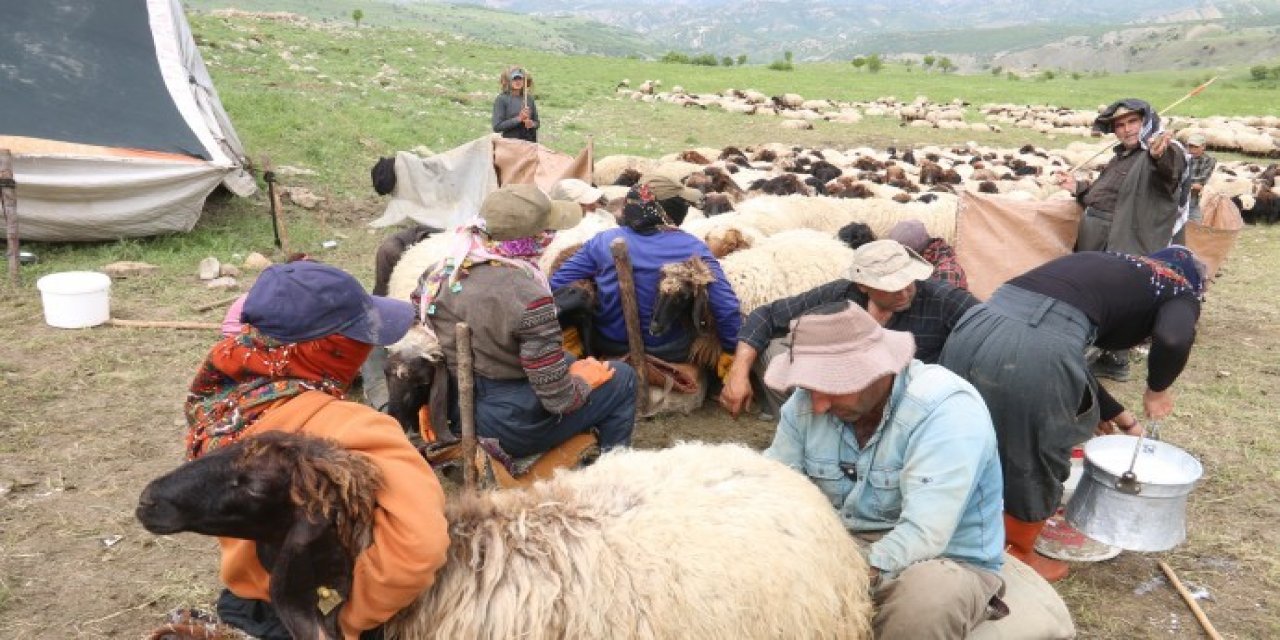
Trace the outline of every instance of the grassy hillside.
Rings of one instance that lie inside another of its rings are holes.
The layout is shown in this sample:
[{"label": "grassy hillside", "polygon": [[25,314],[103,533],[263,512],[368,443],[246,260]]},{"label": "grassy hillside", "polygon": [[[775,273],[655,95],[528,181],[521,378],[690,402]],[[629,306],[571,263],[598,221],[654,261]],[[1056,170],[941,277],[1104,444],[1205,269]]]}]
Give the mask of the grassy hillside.
[{"label": "grassy hillside", "polygon": [[653,57],[660,54],[659,48],[640,35],[596,22],[572,17],[543,18],[526,16],[474,6],[431,2],[375,2],[368,0],[184,0],[188,8],[201,11],[228,8],[265,12],[290,12],[316,20],[354,26],[352,15],[357,8],[363,13],[362,24],[369,26],[421,28],[473,38],[491,44],[552,51],[617,56],[635,55]]},{"label": "grassy hillside", "polygon": [[[591,135],[600,155],[621,152],[656,155],[691,145],[743,144],[780,139],[841,145],[907,143],[920,140],[965,141],[973,135],[899,128],[894,120],[871,118],[856,126],[819,123],[816,131],[784,133],[775,120],[620,99],[614,89],[619,80],[661,79],[667,88],[680,84],[692,92],[713,92],[732,87],[846,100],[868,100],[891,95],[908,100],[922,94],[938,101],[961,98],[977,105],[986,102],[1045,103],[1088,109],[1122,96],[1139,95],[1160,106],[1172,102],[1205,77],[1205,73],[1172,71],[1012,81],[1002,76],[928,73],[890,64],[879,75],[857,70],[847,63],[799,64],[793,72],[772,71],[760,66],[713,68],[490,46],[455,36],[404,28],[356,28],[346,24],[321,26],[262,19],[232,19],[197,14],[191,19],[224,102],[252,153],[269,153],[276,162],[306,166],[320,172],[319,184],[338,193],[363,192],[367,187],[366,169],[377,156],[422,144],[440,151],[487,133],[499,69],[505,64],[521,63],[534,74],[545,143],[565,150],[577,148]],[[1184,115],[1275,113],[1278,91],[1255,89],[1241,69],[1227,73],[1212,89],[1177,110]],[[978,139],[1013,146],[1045,139],[1020,131]]]}]

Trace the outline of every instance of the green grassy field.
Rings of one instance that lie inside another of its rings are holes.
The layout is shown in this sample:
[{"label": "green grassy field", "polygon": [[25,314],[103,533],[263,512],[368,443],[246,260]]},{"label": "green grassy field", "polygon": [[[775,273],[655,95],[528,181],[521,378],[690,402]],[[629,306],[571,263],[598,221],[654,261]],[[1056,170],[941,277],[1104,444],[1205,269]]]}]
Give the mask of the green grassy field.
[{"label": "green grassy field", "polygon": [[[1001,77],[927,74],[890,65],[880,75],[856,71],[848,64],[800,64],[790,73],[755,67],[709,68],[486,46],[445,34],[390,27],[300,26],[274,21],[197,15],[191,21],[223,101],[252,157],[313,170],[317,175],[282,179],[326,198],[319,210],[284,207],[292,244],[371,282],[373,252],[382,232],[366,228],[386,204],[370,190],[368,170],[377,157],[421,144],[440,151],[485,134],[501,65],[520,62],[535,75],[545,143],[573,151],[591,136],[600,155],[623,153],[657,156],[692,146],[779,142],[840,146],[945,144],[973,140],[1013,148],[1029,143],[1049,147],[1070,142],[1019,129],[995,134],[904,128],[890,118],[868,118],[855,126],[819,122],[815,131],[784,131],[776,120],[621,99],[614,90],[618,80],[655,78],[699,93],[737,87],[845,100],[925,96],[941,101],[1048,103],[1087,109],[1130,94],[1167,105],[1204,78],[1204,72],[1166,72],[1014,82]],[[191,234],[84,244],[24,243],[41,261],[23,270],[19,289],[0,289],[0,587],[0,638],[140,638],[173,606],[208,605],[217,591],[212,542],[193,536],[150,536],[135,523],[132,510],[143,482],[179,462],[185,385],[211,342],[213,334],[116,329],[65,331],[43,327],[35,278],[58,270],[95,269],[115,260],[140,260],[160,265],[158,273],[113,284],[112,315],[125,319],[219,321],[223,310],[193,310],[228,294],[206,290],[195,277],[198,260],[210,255],[233,264],[253,250],[274,256],[266,198],[214,199]],[[1205,460],[1207,478],[1192,500],[1190,543],[1167,555],[1124,554],[1117,562],[1083,566],[1060,588],[1086,638],[1197,638],[1200,633],[1178,598],[1165,586],[1146,596],[1133,596],[1135,587],[1157,574],[1154,558],[1168,559],[1188,580],[1211,589],[1216,601],[1205,605],[1228,638],[1263,638],[1280,636],[1280,616],[1272,596],[1280,586],[1275,493],[1280,487],[1275,456],[1280,447],[1272,426],[1277,412],[1275,353],[1280,352],[1274,284],[1280,228],[1247,229],[1211,297],[1166,436]],[[1280,91],[1251,86],[1245,69],[1232,69],[1209,90],[1177,111],[1189,115],[1276,114]],[[690,418],[643,425],[643,446],[663,446],[709,425],[760,446],[772,425],[733,423],[711,405]],[[1123,402],[1137,403],[1142,392],[1134,381],[1114,390]],[[103,538],[123,534],[121,543],[104,547]],[[320,249],[324,240],[337,240],[337,249]]]}]

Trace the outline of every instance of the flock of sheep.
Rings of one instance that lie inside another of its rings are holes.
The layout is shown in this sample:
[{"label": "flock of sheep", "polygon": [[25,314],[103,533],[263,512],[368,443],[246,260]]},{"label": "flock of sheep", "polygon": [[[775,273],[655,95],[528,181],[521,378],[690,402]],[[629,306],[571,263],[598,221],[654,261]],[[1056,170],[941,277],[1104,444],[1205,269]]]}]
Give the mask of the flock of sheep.
[{"label": "flock of sheep", "polygon": [[[890,95],[870,101],[842,101],[806,98],[794,93],[771,96],[754,89],[730,89],[710,94],[689,93],[681,85],[662,92],[660,81],[648,80],[632,90],[629,80],[622,80],[616,91],[633,100],[668,103],[703,109],[712,107],[746,115],[770,115],[780,117],[784,128],[811,129],[817,120],[853,124],[868,116],[898,118],[904,126],[1001,133],[1008,129],[1030,129],[1041,133],[1093,137],[1091,126],[1098,112],[1094,110],[1077,110],[1047,105],[987,104],[976,109],[982,121],[969,121],[969,104],[958,99],[945,103],[934,103],[922,95],[906,103]],[[1203,118],[1179,117],[1171,119],[1170,128],[1177,130],[1177,139],[1184,141],[1195,132],[1204,135],[1211,151],[1233,152],[1263,158],[1280,158],[1280,117],[1274,116],[1216,117]]]}]

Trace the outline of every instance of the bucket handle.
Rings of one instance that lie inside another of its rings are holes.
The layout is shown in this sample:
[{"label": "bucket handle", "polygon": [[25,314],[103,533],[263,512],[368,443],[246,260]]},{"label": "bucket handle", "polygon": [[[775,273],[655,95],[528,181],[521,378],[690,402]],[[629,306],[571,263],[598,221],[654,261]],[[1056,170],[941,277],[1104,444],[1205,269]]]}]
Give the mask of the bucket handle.
[{"label": "bucket handle", "polygon": [[[1137,479],[1134,470],[1139,453],[1144,449],[1143,444],[1146,435],[1139,435],[1137,439],[1129,467],[1115,482],[1115,490],[1131,495],[1137,495],[1141,493],[1142,485]],[[1161,422],[1153,420],[1150,424],[1150,439],[1158,441],[1158,436]],[[1155,447],[1148,447],[1147,452],[1153,451]]]}]

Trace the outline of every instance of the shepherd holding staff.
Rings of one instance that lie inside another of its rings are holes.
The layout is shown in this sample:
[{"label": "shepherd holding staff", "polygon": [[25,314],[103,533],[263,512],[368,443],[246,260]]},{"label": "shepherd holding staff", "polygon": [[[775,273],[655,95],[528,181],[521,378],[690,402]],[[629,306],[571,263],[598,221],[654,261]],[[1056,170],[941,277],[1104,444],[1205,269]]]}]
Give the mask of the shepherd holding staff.
[{"label": "shepherd holding staff", "polygon": [[533,80],[522,67],[510,67],[500,76],[501,92],[496,98],[493,109],[492,124],[493,132],[502,134],[503,138],[514,138],[537,143],[537,131],[539,124],[537,108],[532,95]]}]

